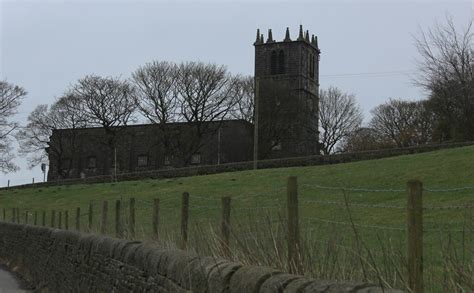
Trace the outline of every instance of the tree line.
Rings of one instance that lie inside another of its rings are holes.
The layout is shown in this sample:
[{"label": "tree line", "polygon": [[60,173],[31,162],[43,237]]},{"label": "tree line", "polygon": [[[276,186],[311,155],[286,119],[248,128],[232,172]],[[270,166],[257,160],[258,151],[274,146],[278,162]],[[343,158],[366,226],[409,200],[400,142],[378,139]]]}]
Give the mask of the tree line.
[{"label": "tree line", "polygon": [[[252,124],[254,115],[254,77],[231,74],[225,66],[198,62],[187,62],[179,63],[154,61],[140,67],[132,73],[129,79],[88,75],[80,79],[71,86],[51,105],[39,105],[29,114],[26,125],[21,126],[12,119],[27,93],[24,88],[0,80],[0,170],[4,172],[16,171],[18,167],[13,162],[14,154],[12,145],[16,138],[19,144],[19,154],[27,157],[29,166],[33,167],[47,160],[45,148],[58,156],[67,149],[74,152],[77,130],[88,127],[102,127],[106,133],[105,146],[112,152],[124,126],[137,123],[139,118],[151,124],[156,124],[160,132],[160,144],[166,151],[180,156],[184,162],[189,161],[191,155],[200,149],[207,134],[215,130],[208,122],[218,122],[228,119],[244,119]],[[322,154],[411,146],[435,142],[474,140],[474,65],[471,22],[461,33],[457,31],[453,21],[448,18],[446,23],[422,32],[416,40],[416,46],[419,52],[418,75],[413,81],[427,93],[427,99],[415,101],[391,98],[386,102],[372,109],[369,121],[364,126],[362,111],[354,95],[332,86],[319,92],[319,141]],[[187,122],[193,125],[192,138],[180,142],[174,130],[170,125],[175,122]],[[70,129],[55,145],[48,143],[54,129]]]}]

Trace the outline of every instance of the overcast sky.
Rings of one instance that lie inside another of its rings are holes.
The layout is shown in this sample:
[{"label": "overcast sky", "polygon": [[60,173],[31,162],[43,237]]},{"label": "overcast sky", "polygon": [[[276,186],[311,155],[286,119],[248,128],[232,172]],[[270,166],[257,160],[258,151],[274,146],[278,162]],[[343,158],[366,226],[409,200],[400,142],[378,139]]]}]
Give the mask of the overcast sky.
[{"label": "overcast sky", "polygon": [[[412,84],[411,75],[416,74],[416,51],[413,38],[421,28],[425,29],[445,20],[446,15],[450,15],[460,27],[465,26],[473,13],[473,1],[249,1],[66,1],[0,1],[0,78],[24,87],[29,93],[16,118],[24,123],[30,111],[39,104],[49,104],[78,79],[87,74],[128,77],[139,66],[152,60],[185,61],[192,60],[225,64],[232,73],[253,74],[254,56],[253,44],[257,27],[266,34],[270,27],[276,40],[283,40],[285,28],[290,26],[291,36],[295,39],[300,24],[317,36],[321,50],[320,79],[321,87],[335,86],[355,94],[368,120],[371,108],[393,97],[407,99],[423,99],[425,94]],[[28,170],[23,159],[17,158],[21,171],[5,175],[0,172],[0,186],[5,186],[9,178],[15,184],[31,182],[31,178],[41,181],[43,177],[39,168]]]}]

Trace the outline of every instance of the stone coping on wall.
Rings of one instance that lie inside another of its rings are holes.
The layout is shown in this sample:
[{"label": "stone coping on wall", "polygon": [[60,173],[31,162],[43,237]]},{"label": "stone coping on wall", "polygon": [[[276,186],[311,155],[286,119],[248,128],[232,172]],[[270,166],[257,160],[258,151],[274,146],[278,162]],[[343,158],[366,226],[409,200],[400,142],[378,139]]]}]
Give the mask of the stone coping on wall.
[{"label": "stone coping on wall", "polygon": [[[253,161],[242,162],[213,165],[198,166],[155,170],[117,174],[116,178],[110,175],[94,176],[96,177],[66,179],[55,181],[20,185],[9,187],[2,187],[0,190],[11,189],[17,189],[37,187],[44,187],[61,185],[84,184],[100,183],[118,181],[128,181],[146,179],[175,178],[180,177],[215,174],[219,173],[249,170],[254,169],[254,162]],[[444,149],[470,146],[474,145],[474,142],[459,142],[457,143],[430,144],[401,148],[384,149],[371,151],[366,151],[328,155],[318,155],[302,157],[262,160],[258,161],[257,166],[258,169],[276,168],[323,165],[344,163],[385,158],[402,155],[413,154],[434,151]]]},{"label": "stone coping on wall", "polygon": [[315,279],[289,274],[270,268],[244,265],[222,259],[201,256],[181,250],[166,250],[136,241],[117,239],[99,235],[83,234],[75,232],[28,225],[0,222],[0,260],[22,276],[30,283],[34,291],[45,292],[220,292],[250,292],[261,293],[280,292],[284,293],[327,292],[399,292],[402,291],[382,289],[376,285],[359,282],[339,282]]}]

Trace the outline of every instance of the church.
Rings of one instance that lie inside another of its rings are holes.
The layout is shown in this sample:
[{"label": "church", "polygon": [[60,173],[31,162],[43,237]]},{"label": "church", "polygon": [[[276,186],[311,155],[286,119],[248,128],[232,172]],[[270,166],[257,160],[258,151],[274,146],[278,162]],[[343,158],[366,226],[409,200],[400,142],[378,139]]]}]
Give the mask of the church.
[{"label": "church", "polygon": [[[194,127],[192,123],[179,122],[166,124],[166,129],[171,143],[175,146],[172,151],[162,143],[163,129],[155,124],[134,125],[118,127],[115,147],[112,152],[105,141],[106,131],[101,127],[76,129],[74,135],[70,129],[53,130],[47,150],[49,162],[48,182],[68,178],[81,178],[179,167],[220,164],[278,158],[299,157],[318,154],[319,72],[319,64],[320,52],[316,35],[311,35],[300,26],[298,36],[293,40],[287,27],[284,39],[280,41],[274,40],[271,29],[265,39],[258,29],[254,44],[255,51],[255,65],[254,124],[241,120],[229,120],[208,122],[205,126],[208,130],[200,139],[200,144],[193,143],[190,138]],[[51,149],[62,149],[59,153]]]}]

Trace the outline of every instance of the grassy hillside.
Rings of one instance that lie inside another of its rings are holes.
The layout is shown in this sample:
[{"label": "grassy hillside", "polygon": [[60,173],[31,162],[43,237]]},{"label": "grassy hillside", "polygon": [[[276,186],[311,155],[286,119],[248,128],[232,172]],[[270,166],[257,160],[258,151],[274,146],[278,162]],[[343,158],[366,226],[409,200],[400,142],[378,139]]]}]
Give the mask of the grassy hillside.
[{"label": "grassy hillside", "polygon": [[[78,206],[86,214],[89,201],[95,201],[96,205],[94,222],[98,220],[98,207],[101,201],[109,200],[109,218],[112,223],[114,202],[121,198],[125,204],[130,196],[137,199],[137,238],[150,238],[152,198],[161,198],[160,229],[161,237],[176,242],[178,236],[180,195],[185,191],[190,193],[190,223],[192,230],[190,237],[190,246],[204,253],[219,254],[214,236],[219,222],[220,212],[220,196],[232,196],[232,213],[234,258],[248,262],[284,267],[284,229],[284,225],[286,192],[286,180],[288,176],[298,176],[301,230],[306,251],[312,251],[305,256],[309,273],[322,278],[363,278],[366,274],[372,281],[378,281],[381,274],[388,284],[400,287],[405,283],[401,278],[404,274],[403,258],[405,247],[405,228],[406,182],[411,179],[420,179],[424,185],[424,205],[430,207],[452,207],[447,209],[429,209],[424,212],[425,230],[425,268],[433,290],[442,290],[448,268],[446,253],[462,253],[456,256],[456,261],[466,263],[472,273],[473,258],[472,209],[454,208],[474,201],[474,188],[442,191],[446,189],[474,186],[474,146],[377,160],[334,165],[246,171],[184,178],[68,186],[0,191],[0,208],[6,208],[8,220],[11,216],[11,208],[18,207],[23,211],[48,211],[48,224],[50,210],[68,210],[71,218]],[[452,278],[467,288],[474,287],[473,280],[462,276],[466,272],[454,274]],[[342,266],[351,263],[360,267],[366,265],[373,274]],[[82,226],[86,226],[87,217],[83,215]],[[115,233],[111,224],[109,231]],[[346,200],[349,204],[349,210],[345,205]]]}]

